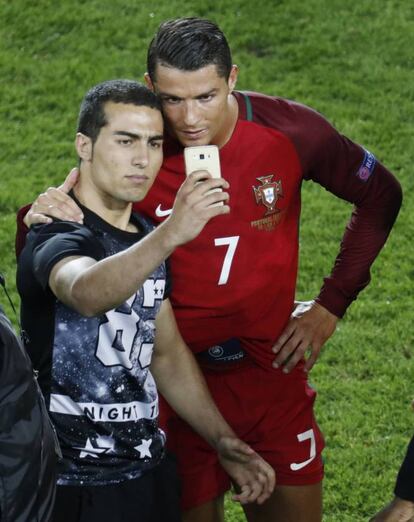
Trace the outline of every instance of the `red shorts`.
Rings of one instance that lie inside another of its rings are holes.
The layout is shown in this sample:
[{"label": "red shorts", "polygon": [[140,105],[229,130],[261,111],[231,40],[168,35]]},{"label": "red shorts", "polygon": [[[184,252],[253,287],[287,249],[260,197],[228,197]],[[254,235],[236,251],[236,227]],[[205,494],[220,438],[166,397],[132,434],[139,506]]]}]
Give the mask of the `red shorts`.
[{"label": "red shorts", "polygon": [[[320,482],[323,477],[323,465],[321,454],[324,444],[323,437],[314,417],[313,409],[316,393],[308,384],[306,374],[299,368],[286,375],[279,371],[267,371],[255,365],[242,368],[216,371],[204,370],[203,372],[212,395],[224,417],[241,439],[247,443],[275,468],[277,485],[308,485]],[[220,465],[215,451],[184,422],[175,415],[162,399],[160,421],[161,426],[167,433],[167,448],[177,456],[179,473],[182,480],[182,508],[186,510],[210,501],[230,489],[230,479]]]}]

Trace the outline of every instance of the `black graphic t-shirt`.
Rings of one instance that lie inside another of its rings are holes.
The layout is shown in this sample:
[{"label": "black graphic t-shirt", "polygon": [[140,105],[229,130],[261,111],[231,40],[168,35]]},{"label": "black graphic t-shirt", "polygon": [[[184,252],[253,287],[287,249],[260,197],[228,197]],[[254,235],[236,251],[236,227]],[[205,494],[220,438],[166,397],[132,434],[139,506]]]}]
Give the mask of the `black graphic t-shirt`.
[{"label": "black graphic t-shirt", "polygon": [[28,335],[27,349],[35,367],[39,372],[39,381],[60,440],[63,456],[58,479],[59,485],[104,485],[138,477],[158,463],[163,453],[165,435],[158,427],[158,400],[156,386],[149,368],[155,336],[155,317],[167,292],[167,277],[165,263],[158,267],[138,291],[118,307],[98,317],[86,318],[57,300],[48,286],[49,275],[54,265],[63,258],[74,255],[88,256],[100,260],[123,250],[137,242],[154,227],[148,221],[134,214],[131,220],[138,227],[139,233],[126,232],[113,227],[84,207],[85,225],[61,221],[35,227],[28,234],[26,245],[19,260],[17,280],[21,301],[22,326]]}]

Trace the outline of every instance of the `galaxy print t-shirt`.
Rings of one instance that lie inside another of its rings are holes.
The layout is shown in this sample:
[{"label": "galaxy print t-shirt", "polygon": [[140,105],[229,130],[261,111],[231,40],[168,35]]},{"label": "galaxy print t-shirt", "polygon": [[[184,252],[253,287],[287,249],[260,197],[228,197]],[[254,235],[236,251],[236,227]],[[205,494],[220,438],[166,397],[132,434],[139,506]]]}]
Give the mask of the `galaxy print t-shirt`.
[{"label": "galaxy print t-shirt", "polygon": [[22,323],[28,337],[27,348],[35,368],[39,370],[39,382],[45,395],[51,417],[56,427],[63,454],[58,481],[59,485],[104,485],[138,477],[158,463],[163,454],[164,434],[158,427],[158,400],[156,386],[149,367],[151,361],[155,332],[154,320],[163,300],[167,294],[167,279],[165,263],[159,266],[138,291],[118,307],[98,317],[88,318],[82,316],[56,299],[48,287],[49,272],[59,260],[72,255],[83,255],[99,260],[128,248],[153,228],[149,222],[135,215],[132,219],[141,232],[133,233],[114,228],[84,207],[85,225],[66,222],[56,222],[35,227],[28,235],[26,246],[19,259],[18,286],[22,301]]}]

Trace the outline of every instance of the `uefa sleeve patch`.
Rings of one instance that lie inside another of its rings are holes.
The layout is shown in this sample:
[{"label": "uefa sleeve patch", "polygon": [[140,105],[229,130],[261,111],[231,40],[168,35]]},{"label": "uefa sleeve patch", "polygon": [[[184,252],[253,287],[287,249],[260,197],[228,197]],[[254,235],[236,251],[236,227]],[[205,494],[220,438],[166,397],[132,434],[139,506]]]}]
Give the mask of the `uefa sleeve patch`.
[{"label": "uefa sleeve patch", "polygon": [[376,159],[374,155],[366,149],[364,149],[365,154],[361,165],[356,174],[358,178],[365,182],[369,179],[373,172],[376,164]]}]

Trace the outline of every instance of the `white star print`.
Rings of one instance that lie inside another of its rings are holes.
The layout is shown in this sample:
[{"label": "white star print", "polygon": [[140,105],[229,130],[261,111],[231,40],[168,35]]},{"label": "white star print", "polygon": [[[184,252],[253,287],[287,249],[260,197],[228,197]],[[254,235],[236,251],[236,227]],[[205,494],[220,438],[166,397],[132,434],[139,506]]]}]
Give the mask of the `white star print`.
[{"label": "white star print", "polygon": [[102,448],[96,447],[94,446],[89,438],[88,437],[84,448],[78,447],[74,448],[82,451],[80,453],[80,458],[84,458],[88,456],[90,456],[94,458],[98,458],[98,454],[104,453],[108,451],[108,448]]},{"label": "white star print", "polygon": [[152,456],[150,451],[149,448],[152,442],[152,439],[142,439],[142,441],[140,445],[134,447],[134,449],[140,453],[140,458],[149,457],[151,458]]}]

